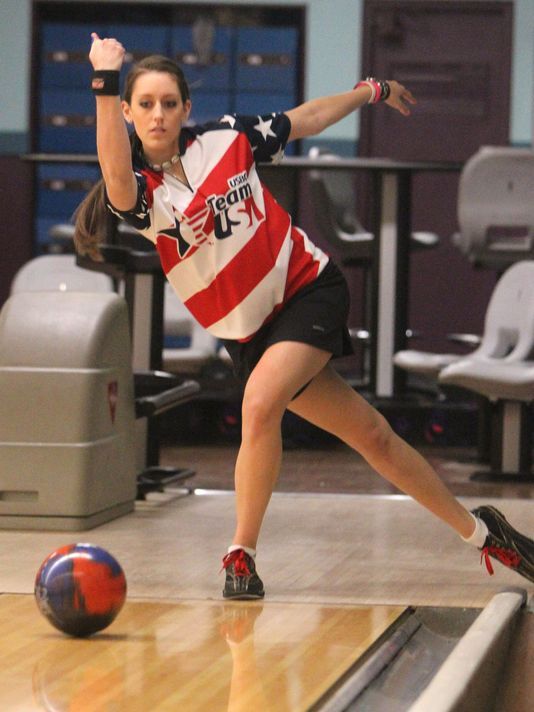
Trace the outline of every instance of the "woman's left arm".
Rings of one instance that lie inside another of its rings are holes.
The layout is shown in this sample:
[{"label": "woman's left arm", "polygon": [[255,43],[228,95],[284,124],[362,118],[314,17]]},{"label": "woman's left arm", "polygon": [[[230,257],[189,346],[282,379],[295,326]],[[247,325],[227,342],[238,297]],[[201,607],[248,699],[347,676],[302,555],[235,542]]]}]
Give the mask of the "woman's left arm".
[{"label": "woman's left arm", "polygon": [[[326,97],[317,98],[306,102],[291,110],[285,112],[291,123],[289,141],[316,135],[370,101],[373,96],[373,89],[370,84],[363,82],[351,91]],[[417,103],[415,98],[405,87],[392,79],[388,83],[390,91],[385,103],[407,117],[410,113],[409,105]]]}]

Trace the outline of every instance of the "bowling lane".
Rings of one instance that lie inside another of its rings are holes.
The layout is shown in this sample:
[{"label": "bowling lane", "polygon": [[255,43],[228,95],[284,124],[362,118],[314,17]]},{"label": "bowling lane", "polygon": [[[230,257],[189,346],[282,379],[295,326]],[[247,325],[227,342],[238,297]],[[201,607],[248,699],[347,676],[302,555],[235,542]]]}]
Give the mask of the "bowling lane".
[{"label": "bowling lane", "polygon": [[[373,603],[389,605],[483,607],[502,587],[524,585],[526,580],[496,562],[494,576],[489,576],[480,561],[480,552],[462,542],[455,533],[412,500],[401,496],[333,495],[329,494],[273,494],[264,525],[257,558],[258,569],[266,588],[266,601],[353,605]],[[137,504],[135,512],[88,531],[75,532],[0,530],[0,593],[32,593],[36,573],[43,559],[56,548],[74,542],[91,542],[108,550],[120,563],[126,575],[129,597],[167,600],[220,599],[223,585],[220,562],[234,528],[235,500],[233,493],[212,493],[190,496],[169,492]],[[481,504],[495,504],[519,530],[530,531],[534,509],[533,501],[466,498],[462,501],[469,510]]]},{"label": "bowling lane", "polygon": [[41,616],[31,595],[0,594],[0,709],[12,712],[38,710],[104,710],[125,709],[142,712],[147,710],[220,711],[239,712],[252,709],[277,712],[297,712],[309,709],[405,611],[403,606],[343,605],[324,605],[311,603],[233,602],[196,600],[178,602],[129,600],[110,628],[89,639],[71,639],[57,631]]}]

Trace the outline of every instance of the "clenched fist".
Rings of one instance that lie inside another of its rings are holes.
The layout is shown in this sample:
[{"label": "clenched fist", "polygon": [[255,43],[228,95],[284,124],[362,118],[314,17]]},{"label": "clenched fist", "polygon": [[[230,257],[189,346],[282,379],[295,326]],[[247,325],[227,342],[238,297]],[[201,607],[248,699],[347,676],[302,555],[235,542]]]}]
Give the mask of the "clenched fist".
[{"label": "clenched fist", "polygon": [[91,33],[92,44],[91,49],[89,54],[89,58],[94,70],[120,70],[124,61],[125,49],[119,41],[113,38],[108,38],[100,39],[96,33]]}]

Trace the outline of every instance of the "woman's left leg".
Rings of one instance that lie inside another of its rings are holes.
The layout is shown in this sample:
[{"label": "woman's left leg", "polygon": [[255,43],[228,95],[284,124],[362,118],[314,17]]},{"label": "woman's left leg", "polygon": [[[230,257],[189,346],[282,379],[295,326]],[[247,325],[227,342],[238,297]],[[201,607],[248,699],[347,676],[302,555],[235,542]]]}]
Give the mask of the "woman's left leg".
[{"label": "woman's left leg", "polygon": [[362,455],[376,471],[402,491],[412,497],[453,528],[460,536],[467,538],[473,534],[475,527],[474,517],[453,496],[430,465],[417,451],[396,435],[384,418],[340,377],[331,366],[327,365],[313,380],[303,393],[288,405],[289,410],[338,437]]}]

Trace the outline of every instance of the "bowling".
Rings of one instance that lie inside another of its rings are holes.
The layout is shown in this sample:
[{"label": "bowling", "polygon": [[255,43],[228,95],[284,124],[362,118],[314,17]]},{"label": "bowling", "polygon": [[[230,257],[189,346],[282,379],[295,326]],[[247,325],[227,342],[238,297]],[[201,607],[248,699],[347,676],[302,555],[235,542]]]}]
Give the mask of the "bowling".
[{"label": "bowling", "polygon": [[0,608],[0,711],[254,712],[435,711],[530,712],[533,707],[534,470],[534,83],[534,0],[432,0],[177,2],[70,0],[0,0],[0,63],[5,111],[0,111]]},{"label": "bowling", "polygon": [[38,608],[53,626],[68,635],[76,637],[88,637],[108,627],[119,613],[125,601],[127,587],[125,575],[118,561],[105,549],[86,543],[78,543],[59,548],[46,557],[39,569],[36,577],[34,593]]}]

